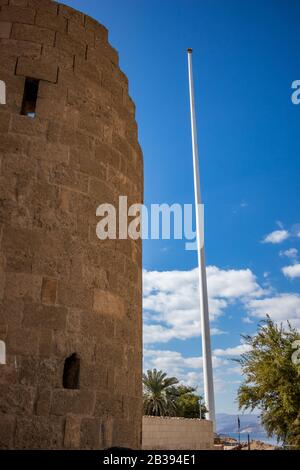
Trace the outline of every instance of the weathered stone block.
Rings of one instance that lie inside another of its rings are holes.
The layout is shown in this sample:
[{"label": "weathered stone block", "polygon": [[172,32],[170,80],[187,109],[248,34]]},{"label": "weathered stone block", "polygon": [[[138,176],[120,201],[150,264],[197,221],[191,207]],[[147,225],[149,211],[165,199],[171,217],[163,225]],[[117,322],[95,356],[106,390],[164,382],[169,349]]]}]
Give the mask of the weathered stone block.
[{"label": "weathered stone block", "polygon": [[88,189],[88,185],[89,179],[87,175],[83,173],[73,170],[69,167],[63,164],[58,164],[53,166],[50,177],[50,183],[65,187],[71,189],[79,191],[83,193],[87,193]]},{"label": "weathered stone block", "polygon": [[23,299],[17,299],[13,300],[11,299],[7,300],[3,299],[0,303],[0,323],[4,329],[10,327],[13,331],[18,328],[21,324],[23,313]]},{"label": "weathered stone block", "polygon": [[42,98],[38,98],[37,102],[36,111],[37,117],[38,115],[41,119],[45,119],[47,118],[51,120],[57,120],[62,117],[61,116],[65,106],[64,104],[64,100],[62,99],[53,100],[52,98],[48,99]]},{"label": "weathered stone block", "polygon": [[113,439],[114,445],[118,446],[122,446],[130,448],[135,448],[133,440],[132,435],[130,432],[130,429],[133,423],[123,419],[117,418],[115,420],[114,418],[113,435]]},{"label": "weathered stone block", "polygon": [[64,5],[59,5],[59,7],[58,12],[60,16],[64,16],[63,17],[78,23],[84,25],[85,19],[85,15],[82,13],[68,6]]},{"label": "weathered stone block", "polygon": [[7,339],[7,353],[12,354],[18,355],[18,354],[26,356],[27,355],[33,355],[37,354],[38,350],[38,331],[29,329],[21,328],[11,328],[10,333]]},{"label": "weathered stone block", "polygon": [[33,259],[33,254],[27,246],[20,247],[22,248],[9,249],[6,253],[6,263],[7,271],[14,272],[30,272],[31,270]]},{"label": "weathered stone block", "polygon": [[59,31],[63,33],[66,32],[67,28],[67,20],[61,16],[59,16],[54,12],[39,10],[37,13],[35,20],[35,24],[41,27],[42,27],[56,31]]},{"label": "weathered stone block", "polygon": [[[107,166],[97,159],[95,159],[94,152],[88,152],[84,153],[83,151],[75,149],[71,154],[71,162],[74,167],[82,172],[100,179],[104,182],[107,178]],[[94,213],[94,207],[93,210]]]},{"label": "weathered stone block", "polygon": [[42,295],[41,299],[43,304],[48,304],[52,305],[56,303],[57,287],[57,280],[55,279],[43,278],[42,285]]},{"label": "weathered stone block", "polygon": [[33,135],[37,136],[42,135],[44,136],[47,131],[48,123],[46,120],[42,120],[37,117],[34,119],[30,119],[26,116],[18,115],[13,115],[11,121],[11,126],[10,128],[11,132],[18,134]]},{"label": "weathered stone block", "polygon": [[[117,201],[117,194],[114,188],[110,186],[105,182],[101,181],[97,178],[90,177],[89,184],[89,192],[90,196],[94,199],[96,205],[95,210],[101,203],[109,203],[114,205]],[[96,228],[94,225],[94,232]],[[96,215],[96,209],[95,212]]]},{"label": "weathered stone block", "polygon": [[25,8],[17,6],[12,5],[8,6],[4,5],[1,9],[0,14],[0,21],[20,22],[21,23],[33,24],[34,22],[35,13],[34,9],[30,8]]},{"label": "weathered stone block", "polygon": [[[71,71],[72,73],[74,66],[74,57],[63,50],[51,46],[45,45],[43,48],[42,55],[46,60],[51,62],[55,62],[59,65],[60,73],[62,70]],[[53,97],[50,95],[46,95],[39,89],[39,96],[46,97]],[[67,83],[64,84],[66,85],[61,87],[61,91],[67,88]],[[56,86],[56,89],[60,88]],[[49,86],[46,87],[49,88]]]},{"label": "weathered stone block", "polygon": [[96,38],[104,43],[107,42],[108,38],[108,30],[102,25],[92,18],[86,15],[85,18],[85,28],[90,31],[94,31],[95,35]]},{"label": "weathered stone block", "polygon": [[[41,50],[42,46],[34,42],[12,39],[2,39],[0,43],[0,53],[2,58],[9,57],[13,57],[14,63],[16,67],[17,57],[24,57],[39,58],[41,54]],[[8,98],[13,91],[18,91],[23,92],[24,84],[19,82],[23,79],[21,77],[13,76],[14,84],[10,78],[10,83],[11,84],[7,83],[8,89]]]},{"label": "weathered stone block", "polygon": [[16,426],[15,445],[16,449],[40,449],[55,448],[59,449],[63,448],[64,419],[53,417],[34,416],[30,418],[18,418]]},{"label": "weathered stone block", "polygon": [[28,301],[37,301],[40,299],[41,285],[42,280],[40,276],[29,274],[31,273],[7,273],[6,277],[5,292],[5,298],[16,298],[21,297]]},{"label": "weathered stone block", "polygon": [[93,391],[83,390],[71,390],[63,389],[61,390],[54,390],[52,400],[51,413],[54,415],[65,415],[69,413],[80,415],[92,415],[94,410],[95,404],[95,394]]},{"label": "weathered stone block", "polygon": [[89,29],[87,29],[76,21],[69,20],[68,25],[68,34],[73,40],[78,41],[81,43],[84,43],[90,46],[94,47],[95,43],[95,35],[93,31]]},{"label": "weathered stone block", "polygon": [[0,431],[0,448],[3,449],[9,449],[13,448],[13,441],[15,425],[15,417],[9,414],[0,414],[0,424],[1,422]]},{"label": "weathered stone block", "polygon": [[56,355],[58,357],[65,358],[69,356],[75,352],[80,358],[83,364],[93,362],[95,358],[96,342],[96,337],[95,335],[87,337],[80,334],[72,334],[61,331],[57,332],[55,330],[54,334],[52,354]]},{"label": "weathered stone block", "polygon": [[8,113],[2,112],[4,113],[0,113],[0,132],[8,132],[10,120],[10,114]]},{"label": "weathered stone block", "polygon": [[95,151],[96,158],[100,160],[103,164],[108,164],[113,167],[117,169],[119,169],[120,165],[120,160],[121,156],[119,152],[115,151],[104,143],[98,141],[96,146]]},{"label": "weathered stone block", "polygon": [[30,415],[32,412],[34,400],[34,389],[29,387],[24,386],[15,384],[11,385],[7,384],[1,384],[0,391],[0,413],[14,414],[25,415]]},{"label": "weathered stone block", "polygon": [[95,45],[95,52],[94,50],[95,55],[101,56],[102,55],[108,59],[113,65],[118,65],[119,61],[119,56],[117,51],[108,43],[103,43],[101,40],[99,41],[96,40]]},{"label": "weathered stone block", "polygon": [[112,397],[111,392],[105,391],[98,391],[96,395],[95,410],[94,416],[99,417],[113,416],[114,414],[114,410]]},{"label": "weathered stone block", "polygon": [[63,34],[59,32],[56,33],[55,43],[55,47],[67,53],[72,56],[77,55],[80,57],[84,58],[86,53],[86,44],[84,43],[80,43],[79,41],[75,41],[70,37],[65,34]]},{"label": "weathered stone block", "polygon": [[49,329],[43,329],[40,331],[39,338],[39,345],[38,349],[39,351],[39,356],[43,356],[50,357],[53,351],[53,331]]},{"label": "weathered stone block", "polygon": [[11,134],[5,134],[1,136],[0,143],[0,151],[4,151],[8,154],[26,153],[28,148],[29,140],[22,138],[22,137]]},{"label": "weathered stone block", "polygon": [[28,0],[9,0],[9,5],[19,6],[23,7],[27,7],[28,5]]},{"label": "weathered stone block", "polygon": [[65,328],[67,312],[65,308],[56,306],[49,305],[31,304],[25,304],[24,311],[24,318],[23,322],[26,327],[38,327],[56,329],[63,329]]},{"label": "weathered stone block", "polygon": [[52,389],[47,389],[41,388],[37,390],[35,405],[35,414],[39,416],[49,416],[51,405],[52,393]]},{"label": "weathered stone block", "polygon": [[66,328],[68,332],[75,333],[79,333],[81,330],[81,316],[84,316],[83,312],[79,309],[69,308],[71,309],[68,309],[67,321]]},{"label": "weathered stone block", "polygon": [[10,36],[12,25],[12,23],[0,21],[0,39],[2,39],[9,38]]},{"label": "weathered stone block", "polygon": [[108,372],[106,367],[102,363],[86,363],[81,373],[80,378],[80,387],[83,389],[103,389],[103,390],[107,389],[107,376]]},{"label": "weathered stone block", "polygon": [[94,136],[98,139],[101,139],[103,135],[103,124],[101,120],[102,119],[100,119],[94,115],[87,114],[80,117],[79,122],[79,129],[81,129],[86,132]]},{"label": "weathered stone block", "polygon": [[45,60],[38,60],[30,58],[20,58],[17,63],[16,74],[28,77],[33,77],[36,79],[45,80],[53,83],[57,83],[58,65],[55,63],[50,63]]},{"label": "weathered stone block", "polygon": [[114,316],[121,317],[124,315],[124,303],[122,299],[116,295],[109,292],[98,289],[94,289],[94,301],[93,308],[96,312]]},{"label": "weathered stone block", "polygon": [[[94,82],[96,84],[101,81],[101,72],[97,66],[92,62],[75,56],[74,71],[76,76],[81,78],[85,76],[88,70],[88,75],[87,80]],[[94,98],[90,92],[90,96],[85,97],[91,99],[86,99],[87,105],[87,110],[91,111],[91,107],[93,106],[92,101]],[[82,97],[82,92],[80,89],[79,96]],[[72,93],[76,92],[76,88]],[[70,89],[70,94],[72,91]]]},{"label": "weathered stone block", "polygon": [[35,10],[39,10],[40,9],[44,12],[48,12],[54,14],[52,15],[57,15],[58,9],[58,5],[56,1],[50,0],[27,0],[28,2],[28,6],[34,8]]},{"label": "weathered stone block", "polygon": [[55,163],[59,162],[60,163],[68,163],[69,157],[69,149],[67,146],[58,144],[49,143],[47,142],[43,143],[40,141],[36,141],[32,140],[29,147],[29,154],[32,158],[46,160],[44,161]]},{"label": "weathered stone block", "polygon": [[80,447],[83,449],[98,449],[103,448],[102,437],[102,423],[100,419],[96,418],[83,418],[81,425],[81,432]]},{"label": "weathered stone block", "polygon": [[0,299],[3,299],[4,295],[5,279],[5,259],[3,255],[3,254],[0,253]]},{"label": "weathered stone block", "polygon": [[64,448],[69,449],[77,449],[82,448],[80,445],[80,437],[81,417],[72,415],[67,415],[66,419],[66,423],[64,437]]},{"label": "weathered stone block", "polygon": [[39,27],[39,26],[32,25],[19,23],[14,23],[11,34],[12,39],[24,41],[29,41],[33,43],[36,43],[48,45],[52,45],[53,47],[55,36],[55,32],[49,29]]}]

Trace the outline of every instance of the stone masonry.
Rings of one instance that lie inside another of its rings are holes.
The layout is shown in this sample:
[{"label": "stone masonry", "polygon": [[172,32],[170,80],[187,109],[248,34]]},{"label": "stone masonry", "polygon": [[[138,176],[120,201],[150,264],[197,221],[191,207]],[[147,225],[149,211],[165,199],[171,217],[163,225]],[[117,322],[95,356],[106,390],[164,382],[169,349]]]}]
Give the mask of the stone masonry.
[{"label": "stone masonry", "polygon": [[102,203],[117,204],[119,195],[128,195],[128,204],[143,202],[143,162],[138,140],[134,105],[128,94],[128,80],[118,67],[118,54],[108,43],[107,30],[93,19],[73,9],[50,0],[0,0],[0,79],[6,83],[6,105],[0,104],[0,338],[6,345],[6,365],[0,365],[0,448],[94,449],[116,446],[141,447],[142,409],[141,358],[142,353],[141,298],[141,241],[128,240],[99,240],[96,235],[96,208]]},{"label": "stone masonry", "polygon": [[143,416],[143,439],[142,448],[145,450],[204,450],[214,450],[214,438],[213,425],[212,421],[201,419],[194,419],[178,417],[165,417]]}]

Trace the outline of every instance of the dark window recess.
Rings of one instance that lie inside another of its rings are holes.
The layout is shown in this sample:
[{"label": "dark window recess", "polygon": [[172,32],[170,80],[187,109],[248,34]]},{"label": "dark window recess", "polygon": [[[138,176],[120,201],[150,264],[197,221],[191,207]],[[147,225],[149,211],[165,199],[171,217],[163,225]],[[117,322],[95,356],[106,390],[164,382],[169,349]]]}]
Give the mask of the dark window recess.
[{"label": "dark window recess", "polygon": [[67,389],[79,389],[80,367],[80,358],[76,355],[78,354],[74,353],[67,358],[66,359],[64,364],[63,379],[63,387]]},{"label": "dark window recess", "polygon": [[26,78],[25,81],[23,100],[22,104],[21,115],[23,115],[34,118],[36,114],[36,107],[38,92],[39,84],[39,80],[31,78]]}]

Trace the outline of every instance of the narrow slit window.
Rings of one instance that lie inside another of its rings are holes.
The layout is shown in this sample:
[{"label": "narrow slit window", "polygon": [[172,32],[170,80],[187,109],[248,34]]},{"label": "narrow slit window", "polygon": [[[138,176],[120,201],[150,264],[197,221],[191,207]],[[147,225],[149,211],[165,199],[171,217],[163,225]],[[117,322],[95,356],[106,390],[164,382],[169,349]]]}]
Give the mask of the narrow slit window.
[{"label": "narrow slit window", "polygon": [[79,389],[80,369],[80,359],[76,353],[74,353],[65,359],[63,375],[63,387],[67,389]]},{"label": "narrow slit window", "polygon": [[23,100],[22,104],[21,115],[24,115],[29,117],[34,118],[36,114],[36,107],[38,92],[39,84],[39,80],[31,78],[26,78],[25,80]]}]

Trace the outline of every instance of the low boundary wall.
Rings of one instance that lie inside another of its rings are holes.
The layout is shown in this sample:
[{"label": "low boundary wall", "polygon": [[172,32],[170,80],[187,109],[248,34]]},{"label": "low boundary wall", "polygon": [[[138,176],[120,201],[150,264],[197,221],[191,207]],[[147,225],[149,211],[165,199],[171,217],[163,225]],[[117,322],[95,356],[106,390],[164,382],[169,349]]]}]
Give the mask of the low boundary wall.
[{"label": "low boundary wall", "polygon": [[166,450],[212,450],[214,443],[213,422],[206,420],[169,417],[163,417],[143,416],[142,439],[142,448],[148,450],[154,449],[157,450],[161,449]]}]

